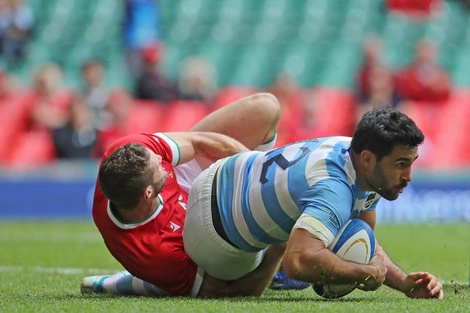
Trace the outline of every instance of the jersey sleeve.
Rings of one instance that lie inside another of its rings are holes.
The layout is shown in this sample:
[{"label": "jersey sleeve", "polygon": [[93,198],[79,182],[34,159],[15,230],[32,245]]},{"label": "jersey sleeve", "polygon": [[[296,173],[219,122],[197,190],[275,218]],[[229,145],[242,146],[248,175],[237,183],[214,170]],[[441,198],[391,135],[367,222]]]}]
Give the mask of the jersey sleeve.
[{"label": "jersey sleeve", "polygon": [[341,227],[351,216],[351,212],[354,202],[353,192],[348,184],[340,180],[334,179],[324,179],[314,184],[310,189],[306,191],[302,197],[302,207],[304,208],[303,212],[312,216],[323,224],[336,236],[336,235]]},{"label": "jersey sleeve", "polygon": [[169,162],[173,167],[179,164],[181,156],[179,147],[177,143],[172,139],[164,133],[160,133],[148,134],[141,133],[139,134],[134,134],[122,137],[113,143],[105,152],[104,157],[105,158],[115,151],[118,147],[123,146],[129,143],[136,143],[140,144],[149,149],[155,153],[161,156],[163,160]]}]

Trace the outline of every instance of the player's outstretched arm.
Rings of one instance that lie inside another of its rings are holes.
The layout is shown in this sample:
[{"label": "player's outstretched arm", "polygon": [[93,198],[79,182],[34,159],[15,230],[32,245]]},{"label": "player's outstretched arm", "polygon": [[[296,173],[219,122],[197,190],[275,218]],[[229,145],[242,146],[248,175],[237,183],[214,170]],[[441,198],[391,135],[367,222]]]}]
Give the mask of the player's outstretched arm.
[{"label": "player's outstretched arm", "polygon": [[415,272],[407,274],[392,261],[389,256],[385,254],[386,258],[388,272],[386,277],[385,284],[390,287],[398,290],[402,292],[407,296],[411,298],[426,298],[424,299],[432,298],[443,299],[444,297],[442,286],[437,277],[427,272]]},{"label": "player's outstretched arm", "polygon": [[181,158],[179,164],[187,162],[198,156],[203,157],[213,162],[217,160],[240,152],[249,151],[249,149],[235,139],[225,135],[211,132],[177,132],[173,133],[165,133],[177,143],[180,150]]},{"label": "player's outstretched arm", "polygon": [[[398,266],[394,263],[377,241],[376,244],[377,249],[379,249],[387,268],[387,275],[384,284],[394,289],[396,289],[402,292],[410,298],[437,298],[442,299],[444,296],[442,285],[435,276],[426,272],[418,272],[407,274]],[[376,219],[375,211],[366,211],[361,214],[361,218],[367,222],[374,228]]]},{"label": "player's outstretched arm", "polygon": [[433,298],[442,299],[444,298],[444,294],[442,286],[437,277],[427,272],[414,272],[408,274],[404,280],[404,285],[406,285],[408,291],[404,293],[411,298]]}]

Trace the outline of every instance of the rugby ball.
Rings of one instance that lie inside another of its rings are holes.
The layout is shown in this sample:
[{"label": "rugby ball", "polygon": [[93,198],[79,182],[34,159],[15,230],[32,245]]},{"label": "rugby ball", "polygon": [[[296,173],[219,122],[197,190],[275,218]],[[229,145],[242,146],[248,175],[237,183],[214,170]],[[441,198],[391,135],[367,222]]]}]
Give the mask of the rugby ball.
[{"label": "rugby ball", "polygon": [[[333,253],[346,260],[358,263],[365,264],[371,260],[375,253],[375,237],[372,229],[367,223],[359,219],[355,218],[348,221],[340,230],[332,243],[328,247]],[[357,286],[357,284],[337,284],[323,285],[315,284],[311,286],[317,294],[325,298],[331,299],[343,297],[353,291]]]}]

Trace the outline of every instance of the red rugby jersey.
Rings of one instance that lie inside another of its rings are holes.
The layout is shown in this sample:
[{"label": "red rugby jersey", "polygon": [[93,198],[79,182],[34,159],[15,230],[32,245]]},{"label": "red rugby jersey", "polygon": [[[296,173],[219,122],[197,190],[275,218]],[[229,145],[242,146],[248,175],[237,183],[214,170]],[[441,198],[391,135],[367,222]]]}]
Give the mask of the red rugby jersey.
[{"label": "red rugby jersey", "polygon": [[175,295],[188,295],[195,296],[199,290],[202,282],[202,272],[198,275],[198,266],[185,254],[182,233],[186,212],[187,194],[178,184],[173,166],[178,164],[180,157],[178,145],[167,136],[161,133],[154,134],[139,134],[123,137],[110,146],[105,153],[104,158],[114,151],[117,147],[133,142],[141,144],[162,157],[162,164],[167,174],[167,180],[159,196],[160,203],[152,214],[143,220],[133,223],[124,223],[114,216],[109,207],[109,200],[103,195],[97,182],[95,190],[93,208],[93,219],[102,236],[107,247],[111,253],[131,274]]}]

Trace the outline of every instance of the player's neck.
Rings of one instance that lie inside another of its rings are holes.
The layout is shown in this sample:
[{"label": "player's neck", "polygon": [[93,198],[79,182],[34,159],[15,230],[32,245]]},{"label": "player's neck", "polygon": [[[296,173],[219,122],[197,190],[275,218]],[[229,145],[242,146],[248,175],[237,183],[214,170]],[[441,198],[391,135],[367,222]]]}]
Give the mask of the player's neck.
[{"label": "player's neck", "polygon": [[138,204],[135,208],[131,209],[120,209],[115,206],[113,211],[121,221],[127,223],[131,223],[143,220],[150,215],[158,204],[158,197],[153,201],[143,201]]}]

